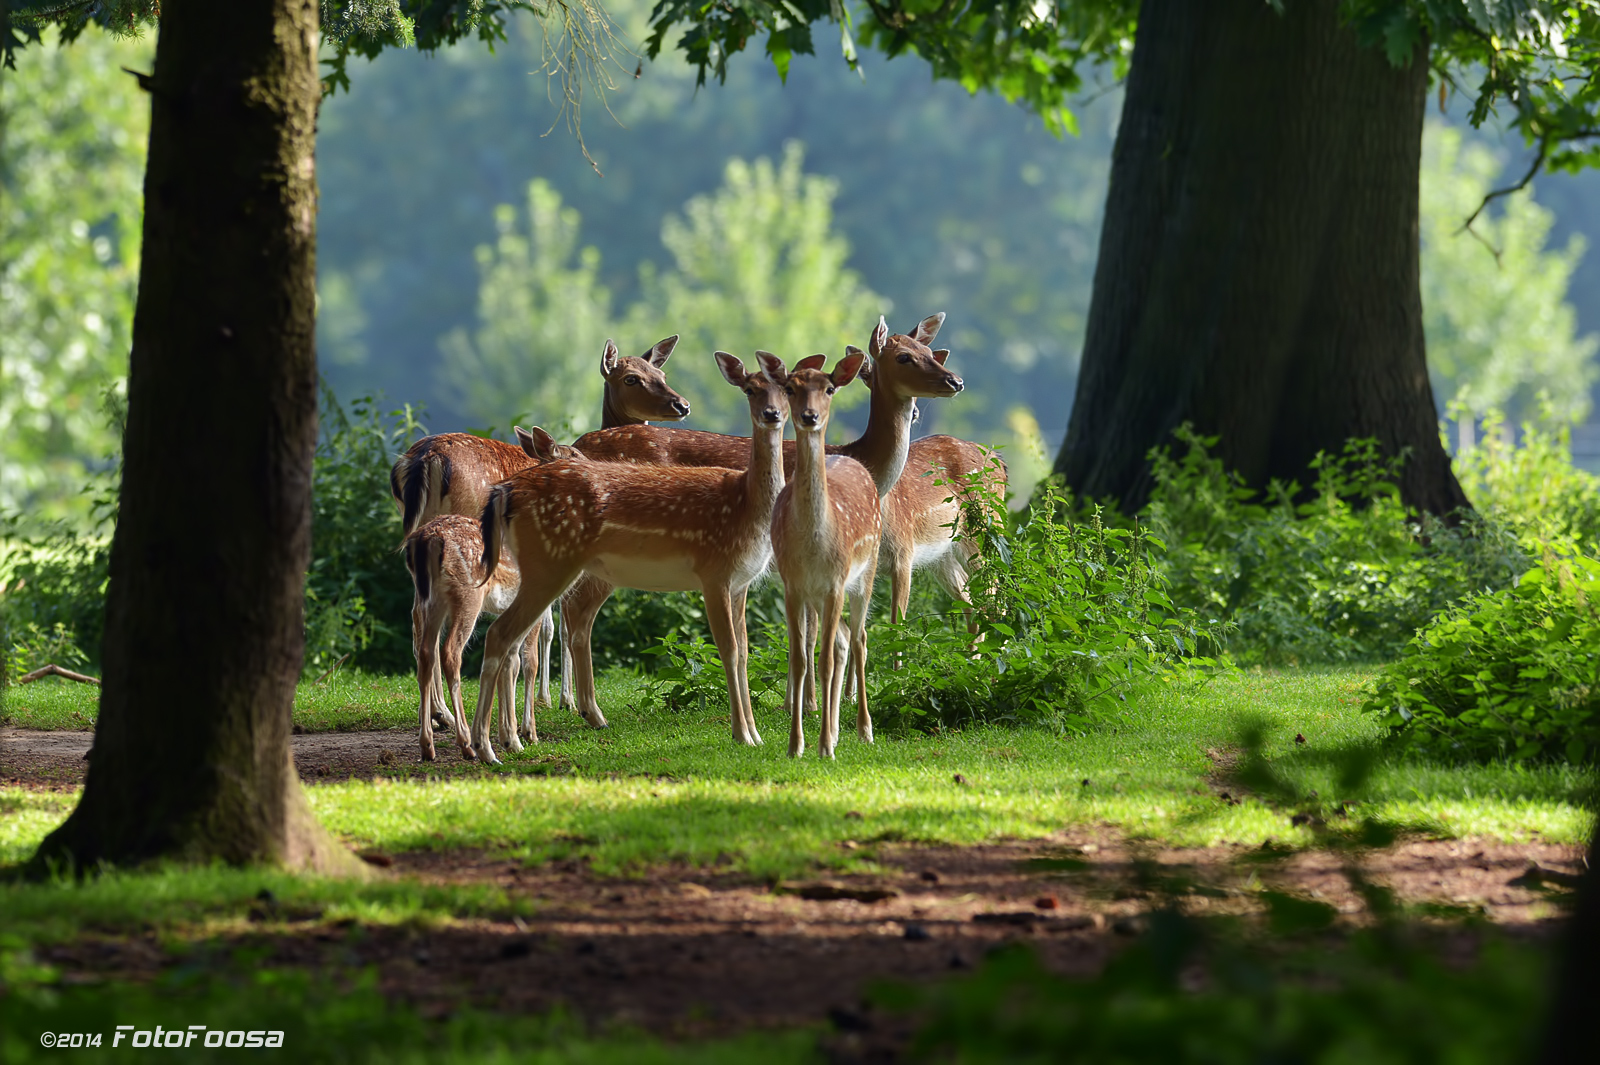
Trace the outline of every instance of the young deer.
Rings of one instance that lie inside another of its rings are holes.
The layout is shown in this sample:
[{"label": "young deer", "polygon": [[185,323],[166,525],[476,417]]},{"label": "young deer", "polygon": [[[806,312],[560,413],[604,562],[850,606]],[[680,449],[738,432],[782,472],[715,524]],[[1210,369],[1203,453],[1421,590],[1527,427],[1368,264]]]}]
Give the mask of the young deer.
[{"label": "young deer", "polygon": [[[701,590],[729,689],[734,741],[759,744],[748,688],[744,605],[747,588],[772,558],[769,531],[773,506],[783,485],[780,443],[789,402],[770,372],[783,366],[772,356],[762,356],[769,373],[748,373],[734,355],[715,353],[724,378],[747,394],[753,427],[744,470],[649,466],[604,462],[553,463],[525,469],[494,488],[482,519],[485,572],[492,578],[504,541],[524,576],[517,598],[489,629],[472,740],[480,758],[496,761],[487,733],[488,713],[497,694],[504,706],[510,701],[508,655],[542,612],[583,573],[592,573],[611,585],[658,591]],[[592,724],[604,724],[594,697],[591,669],[579,673],[577,707]]]},{"label": "young deer", "polygon": [[[870,377],[871,399],[866,427],[858,441],[825,448],[828,453],[853,457],[869,470],[881,498],[897,483],[906,464],[917,398],[952,397],[964,389],[962,379],[944,367],[949,351],[928,348],[946,317],[942,312],[922,320],[909,335],[890,335],[881,316],[870,341],[872,359],[861,363],[861,376]],[[659,426],[598,430],[581,436],[574,444],[591,459],[649,464],[742,468],[750,450],[744,438]],[[589,656],[589,637],[595,617],[613,589],[593,576],[585,576],[562,597],[562,704],[574,706],[572,678],[584,676]],[[792,477],[795,466],[795,443],[784,443],[785,476]],[[820,368],[824,359],[818,355],[802,361],[794,368]],[[583,644],[581,656],[572,653],[576,645]],[[592,688],[592,676],[585,681]]]},{"label": "young deer", "polygon": [[795,475],[779,497],[772,516],[772,549],[783,584],[789,641],[789,670],[786,703],[791,723],[789,754],[796,757],[804,752],[802,711],[816,709],[816,679],[813,665],[814,651],[820,641],[824,705],[818,748],[820,756],[832,758],[838,741],[841,680],[835,678],[846,666],[834,643],[846,594],[850,600],[849,650],[859,690],[857,728],[863,742],[873,740],[865,686],[866,639],[865,626],[881,540],[879,497],[872,477],[858,461],[844,456],[825,456],[823,442],[833,393],[854,379],[866,356],[857,350],[840,361],[830,375],[818,369],[798,369],[790,375],[762,360],[766,373],[784,384],[794,418],[797,441]]},{"label": "young deer", "polygon": [[[483,545],[479,521],[459,515],[442,515],[432,518],[406,537],[401,549],[414,584],[413,643],[420,697],[419,718],[422,760],[432,761],[436,758],[433,733],[434,718],[451,727],[464,758],[474,757],[462,704],[460,672],[462,653],[482,612],[500,615],[515,597],[519,583],[518,567],[508,558],[502,558],[492,577],[486,580],[482,564]],[[550,641],[543,625],[537,625],[529,632],[520,657],[528,663],[528,687],[523,712],[523,728],[532,730],[534,698],[533,673],[542,666],[547,672]],[[572,447],[558,444],[537,426],[531,433],[518,428],[517,434],[538,461],[583,458]],[[503,744],[513,728],[509,704],[501,707],[500,732]],[[514,682],[516,657],[511,664]]]}]

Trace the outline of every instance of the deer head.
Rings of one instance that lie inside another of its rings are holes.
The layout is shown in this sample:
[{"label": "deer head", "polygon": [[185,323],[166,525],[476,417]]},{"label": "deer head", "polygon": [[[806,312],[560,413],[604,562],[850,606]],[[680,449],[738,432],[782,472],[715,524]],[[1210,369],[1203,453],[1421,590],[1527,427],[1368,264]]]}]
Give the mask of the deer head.
[{"label": "deer head", "polygon": [[[789,413],[789,399],[782,384],[769,373],[761,372],[749,373],[738,358],[727,352],[716,351],[714,355],[723,376],[729,383],[741,389],[748,397],[753,426],[781,429]],[[758,357],[765,354],[781,372],[783,363],[768,353],[758,353]]]},{"label": "deer head", "polygon": [[826,356],[816,355],[801,361],[792,372],[786,372],[781,361],[770,353],[758,350],[757,355],[766,375],[782,384],[795,419],[796,432],[825,432],[831,408],[831,398],[834,392],[854,380],[867,356],[858,350],[842,358],[830,374],[819,369]]},{"label": "deer head", "polygon": [[[869,342],[870,361],[863,364],[860,376],[869,389],[896,398],[940,398],[956,395],[964,389],[964,380],[944,367],[949,354],[949,349],[932,349],[928,346],[936,336],[946,316],[940,312],[921,321],[909,335],[890,335],[881,316]],[[846,354],[860,353],[860,349],[849,346]]]},{"label": "deer head", "polygon": [[642,422],[665,420],[680,420],[690,415],[690,403],[667,384],[662,368],[670,357],[679,339],[676,334],[660,341],[640,357],[621,357],[614,342],[610,338],[606,341],[601,360],[601,372],[605,382],[605,405],[629,421]]},{"label": "deer head", "polygon": [[516,425],[514,432],[518,443],[528,456],[542,463],[563,459],[584,459],[583,454],[575,447],[558,443],[548,432],[536,425],[531,431]]}]

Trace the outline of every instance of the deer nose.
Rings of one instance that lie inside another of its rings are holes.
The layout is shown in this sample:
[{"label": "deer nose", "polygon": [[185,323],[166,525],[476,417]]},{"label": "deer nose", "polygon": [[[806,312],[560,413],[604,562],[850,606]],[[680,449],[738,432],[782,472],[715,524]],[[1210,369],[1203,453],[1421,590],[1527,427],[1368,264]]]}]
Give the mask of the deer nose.
[{"label": "deer nose", "polygon": [[946,384],[954,390],[957,394],[964,389],[964,382],[959,376],[952,374],[947,374],[946,379]]},{"label": "deer nose", "polygon": [[763,419],[770,424],[775,424],[781,421],[781,413],[776,407],[767,407],[763,412]]},{"label": "deer nose", "polygon": [[676,401],[672,404],[672,409],[681,417],[687,417],[690,413],[690,406],[687,402],[680,399]]},{"label": "deer nose", "polygon": [[808,427],[814,427],[818,422],[819,416],[816,411],[808,409],[802,412],[800,416],[800,421]]}]

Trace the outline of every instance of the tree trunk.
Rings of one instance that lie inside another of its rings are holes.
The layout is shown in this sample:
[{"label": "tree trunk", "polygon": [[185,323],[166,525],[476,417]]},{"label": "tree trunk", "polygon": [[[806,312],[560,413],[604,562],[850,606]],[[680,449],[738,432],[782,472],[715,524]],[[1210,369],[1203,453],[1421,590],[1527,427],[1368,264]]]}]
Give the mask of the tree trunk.
[{"label": "tree trunk", "polygon": [[314,822],[295,774],[290,746],[292,704],[303,653],[302,588],[309,555],[311,471],[316,428],[314,325],[315,182],[313,152],[318,101],[317,0],[165,0],[155,64],[141,272],[133,335],[120,513],[112,548],[104,642],[101,708],[84,793],[76,811],[41,845],[33,867],[136,863],[151,859],[277,864],[328,871],[353,870],[360,865]]},{"label": "tree trunk", "polygon": [[1419,283],[1418,180],[1427,77],[1427,42],[1419,43],[1408,67],[1397,69],[1338,22],[1338,0],[1298,0],[1280,15],[1260,0],[1144,0],[1119,128],[1077,396],[1056,469],[1083,498],[1113,498],[1130,512],[1143,504],[1152,489],[1147,455],[1185,421],[1220,439],[1221,458],[1257,486],[1273,478],[1305,480],[1307,464],[1319,450],[1336,452],[1352,437],[1375,437],[1390,454],[1410,449],[1400,488],[1408,506],[1440,515],[1467,504],[1441,445],[1426,367]]}]

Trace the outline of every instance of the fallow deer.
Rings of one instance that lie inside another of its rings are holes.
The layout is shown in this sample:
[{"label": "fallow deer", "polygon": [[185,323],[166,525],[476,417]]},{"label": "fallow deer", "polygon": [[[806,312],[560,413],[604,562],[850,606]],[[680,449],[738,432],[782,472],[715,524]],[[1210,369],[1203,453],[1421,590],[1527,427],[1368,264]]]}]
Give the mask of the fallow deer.
[{"label": "fallow deer", "polygon": [[[401,549],[414,584],[412,623],[419,692],[419,737],[423,761],[436,759],[433,728],[435,717],[452,728],[464,758],[474,757],[462,704],[460,672],[462,653],[482,612],[499,615],[515,597],[520,577],[514,561],[503,557],[492,578],[486,580],[482,568],[483,545],[479,521],[459,515],[442,515],[432,518],[406,537]],[[528,689],[523,711],[523,728],[533,729],[533,671],[547,665],[550,643],[542,625],[533,627],[529,634],[520,657],[528,663]],[[530,456],[539,461],[582,458],[571,446],[558,444],[537,426],[531,431],[516,429]],[[503,706],[499,726],[503,744],[514,730],[509,706]]]},{"label": "fallow deer", "polygon": [[[944,366],[950,352],[928,348],[946,317],[942,312],[922,320],[909,335],[890,335],[881,316],[869,343],[872,359],[861,363],[861,376],[870,377],[871,403],[862,437],[848,444],[826,447],[828,453],[855,458],[870,472],[881,498],[895,486],[907,461],[911,426],[917,418],[916,399],[954,396],[964,389],[962,379]],[[662,426],[597,430],[580,437],[574,444],[591,459],[648,464],[741,468],[750,451],[744,438]],[[562,704],[574,706],[572,681],[581,676],[592,690],[592,660],[589,639],[595,617],[613,589],[595,577],[585,575],[562,597]],[[791,477],[795,466],[795,442],[784,443],[784,472]],[[794,369],[821,367],[821,356],[803,360]],[[909,533],[896,538],[896,543],[915,542]],[[916,513],[916,508],[901,506],[895,509]]]},{"label": "fallow deer", "polygon": [[[744,604],[748,585],[765,570],[771,557],[770,524],[773,506],[783,486],[782,431],[788,408],[786,395],[770,374],[782,362],[762,353],[767,372],[748,373],[736,356],[715,353],[724,378],[747,394],[753,424],[743,470],[708,467],[664,467],[605,462],[554,463],[525,469],[494,488],[482,518],[485,572],[492,578],[504,541],[524,576],[517,598],[489,629],[472,740],[479,757],[495,762],[487,731],[488,714],[497,696],[505,706],[510,700],[508,656],[540,614],[583,573],[592,573],[611,585],[657,591],[700,590],[728,684],[734,741],[760,744],[749,695]],[[602,725],[590,675],[578,677],[577,707],[592,724]]]},{"label": "fallow deer", "polygon": [[[408,534],[433,516],[453,513],[476,519],[480,517],[491,487],[535,460],[526,440],[519,437],[520,446],[463,433],[447,433],[424,437],[413,444],[391,469],[391,493],[402,511],[403,529]],[[602,427],[609,428],[649,424],[651,420],[680,420],[690,414],[690,404],[668,385],[662,370],[680,338],[676,334],[658,342],[639,357],[621,357],[614,341],[606,339],[599,368],[603,379]],[[550,704],[550,645],[554,632],[554,621],[547,613],[541,620],[538,701]]]},{"label": "fallow deer", "polygon": [[[797,439],[795,472],[774,506],[771,531],[774,558],[783,583],[789,643],[789,668],[786,701],[791,727],[788,753],[795,758],[804,752],[803,712],[816,706],[816,673],[822,674],[824,703],[818,747],[820,756],[832,758],[838,741],[841,685],[835,675],[846,667],[834,640],[847,594],[850,606],[849,653],[859,688],[857,727],[861,740],[871,742],[872,732],[865,687],[866,638],[865,627],[881,541],[880,502],[872,475],[854,458],[825,455],[823,443],[834,392],[855,378],[866,356],[860,350],[845,356],[830,373],[807,367],[788,374],[762,360],[767,375],[783,382],[790,403]],[[821,663],[814,664],[815,650],[820,642]]]}]

